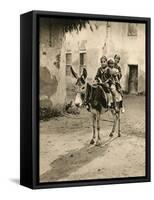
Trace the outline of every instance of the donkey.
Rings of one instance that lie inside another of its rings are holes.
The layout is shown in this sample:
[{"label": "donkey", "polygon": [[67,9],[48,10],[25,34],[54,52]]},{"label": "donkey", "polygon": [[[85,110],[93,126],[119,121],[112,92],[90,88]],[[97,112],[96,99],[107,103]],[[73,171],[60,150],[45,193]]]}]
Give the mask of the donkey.
[{"label": "donkey", "polygon": [[[80,106],[85,105],[87,106],[87,110],[91,112],[92,116],[93,130],[92,138],[90,141],[90,145],[94,144],[97,146],[101,144],[100,129],[100,115],[108,111],[111,111],[113,118],[113,126],[111,131],[109,135],[111,137],[113,137],[118,121],[118,137],[122,136],[121,135],[120,124],[120,114],[122,106],[122,98],[118,91],[116,96],[118,97],[116,102],[117,106],[118,109],[116,111],[115,109],[112,102],[110,108],[108,108],[108,100],[105,88],[103,85],[93,84],[92,86],[91,84],[87,82],[87,71],[84,67],[82,73],[79,77],[77,73],[76,73],[72,67],[71,66],[71,71],[73,75],[76,79],[76,83],[77,89],[76,93],[75,102],[74,102],[77,107],[82,107]],[[97,131],[97,136],[96,134]]]}]

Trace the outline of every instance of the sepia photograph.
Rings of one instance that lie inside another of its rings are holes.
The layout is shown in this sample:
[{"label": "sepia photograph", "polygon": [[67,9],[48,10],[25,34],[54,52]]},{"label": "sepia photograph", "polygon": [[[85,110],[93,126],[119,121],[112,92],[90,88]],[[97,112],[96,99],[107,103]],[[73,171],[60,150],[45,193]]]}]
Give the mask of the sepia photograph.
[{"label": "sepia photograph", "polygon": [[94,180],[101,180],[121,178],[146,177],[146,23],[126,22],[88,19],[65,17],[39,17],[39,124],[39,183],[47,183],[69,181]]}]

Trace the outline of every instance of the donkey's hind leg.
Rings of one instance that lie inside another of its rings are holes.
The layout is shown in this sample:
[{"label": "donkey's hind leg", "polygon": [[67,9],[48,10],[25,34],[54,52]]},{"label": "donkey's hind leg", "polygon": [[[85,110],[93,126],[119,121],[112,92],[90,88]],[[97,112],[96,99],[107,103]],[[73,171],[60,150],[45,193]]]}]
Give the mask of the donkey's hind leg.
[{"label": "donkey's hind leg", "polygon": [[121,135],[121,129],[120,124],[121,126],[120,122],[121,124],[120,119],[120,111],[118,114],[118,137],[122,136]]},{"label": "donkey's hind leg", "polygon": [[92,138],[90,142],[90,144],[94,144],[95,143],[96,133],[95,131],[96,127],[96,113],[92,113],[92,119],[93,131],[92,129],[93,134]]},{"label": "donkey's hind leg", "polygon": [[111,111],[113,118],[114,121],[111,133],[109,134],[110,138],[111,136],[112,138],[115,131],[118,119],[119,113],[114,112],[114,110],[111,110]]}]

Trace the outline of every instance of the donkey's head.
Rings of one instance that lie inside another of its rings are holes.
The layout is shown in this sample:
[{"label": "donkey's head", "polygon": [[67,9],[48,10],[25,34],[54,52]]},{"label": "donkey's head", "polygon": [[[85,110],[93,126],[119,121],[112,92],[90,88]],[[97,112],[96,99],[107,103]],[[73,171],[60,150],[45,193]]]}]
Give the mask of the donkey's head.
[{"label": "donkey's head", "polygon": [[86,83],[87,75],[87,71],[84,67],[82,73],[80,76],[76,73],[72,67],[71,66],[71,71],[74,77],[75,79],[76,77],[76,84],[75,82],[76,88],[76,93],[75,102],[74,102],[77,107],[79,107],[83,104],[85,96],[86,90]]}]

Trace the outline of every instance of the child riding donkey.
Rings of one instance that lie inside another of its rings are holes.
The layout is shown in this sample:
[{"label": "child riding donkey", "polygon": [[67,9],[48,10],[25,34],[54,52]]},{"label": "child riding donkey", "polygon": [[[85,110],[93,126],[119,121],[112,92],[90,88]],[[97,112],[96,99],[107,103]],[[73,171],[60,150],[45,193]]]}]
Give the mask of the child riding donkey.
[{"label": "child riding donkey", "polygon": [[[106,93],[107,97],[107,108],[111,108],[112,106],[116,112],[118,111],[116,99],[117,95],[117,90],[120,95],[121,95],[121,99],[123,96],[122,89],[120,84],[120,80],[122,76],[120,67],[118,64],[120,60],[120,56],[116,55],[114,56],[114,60],[111,58],[107,60],[106,56],[102,56],[100,60],[101,64],[101,67],[98,68],[97,73],[95,77],[96,85],[100,85],[98,86]],[[120,106],[122,107],[121,111],[124,112],[124,110],[123,105]],[[112,99],[113,100],[113,104],[111,107]],[[111,95],[112,93],[112,97]]]}]

